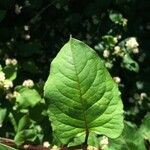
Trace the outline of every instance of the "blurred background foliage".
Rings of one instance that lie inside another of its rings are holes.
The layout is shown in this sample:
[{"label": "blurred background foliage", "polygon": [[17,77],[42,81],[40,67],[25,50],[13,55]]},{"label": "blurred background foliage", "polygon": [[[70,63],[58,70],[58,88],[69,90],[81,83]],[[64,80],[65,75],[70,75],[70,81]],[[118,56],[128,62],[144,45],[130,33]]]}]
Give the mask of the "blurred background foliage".
[{"label": "blurred background foliage", "polygon": [[[0,57],[1,71],[5,73],[6,79],[13,81],[13,85],[8,88],[0,88],[0,113],[1,117],[0,122],[1,126],[0,131],[0,136],[14,138],[21,145],[23,141],[37,142],[51,139],[51,135],[48,135],[47,131],[51,131],[50,127],[41,127],[44,122],[50,124],[44,112],[45,108],[43,101],[39,103],[43,96],[42,93],[43,86],[48,76],[50,63],[64,44],[68,41],[70,35],[85,42],[93,48],[103,58],[105,63],[111,74],[119,85],[122,95],[125,113],[125,120],[140,126],[144,117],[150,110],[150,36],[150,0],[144,0],[141,1],[135,0],[63,0],[0,0]],[[29,125],[25,127],[29,133],[36,123],[37,123],[34,133],[32,131],[33,138],[24,137],[20,142],[19,134],[20,134],[17,124],[28,117],[23,115],[26,114],[29,110],[29,118],[33,120],[28,120]],[[33,80],[34,85],[31,89],[26,87],[24,81],[28,79]],[[20,93],[19,97],[7,95],[16,91]],[[35,98],[35,103],[28,101],[28,103],[25,101],[32,96]],[[18,61],[15,63],[5,61],[9,59]],[[133,43],[131,44],[126,44],[130,39]],[[40,117],[35,116],[35,113],[38,113]],[[16,101],[11,101],[12,99],[16,99]]]}]

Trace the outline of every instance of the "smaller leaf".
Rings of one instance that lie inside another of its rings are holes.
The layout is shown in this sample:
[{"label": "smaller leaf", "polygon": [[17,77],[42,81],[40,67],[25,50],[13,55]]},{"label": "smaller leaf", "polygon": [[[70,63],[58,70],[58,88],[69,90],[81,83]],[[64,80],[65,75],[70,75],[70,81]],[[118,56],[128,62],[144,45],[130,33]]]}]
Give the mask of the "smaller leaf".
[{"label": "smaller leaf", "polygon": [[18,150],[16,149],[15,149],[6,145],[5,145],[1,143],[0,144],[0,150]]},{"label": "smaller leaf", "polygon": [[126,54],[125,55],[123,58],[123,61],[121,65],[123,65],[121,66],[131,71],[138,72],[139,72],[139,67],[138,63],[131,58],[130,55]]},{"label": "smaller leaf", "polygon": [[115,12],[111,11],[109,15],[110,20],[116,24],[122,24],[124,18],[123,18],[122,14]]},{"label": "smaller leaf", "polygon": [[143,122],[140,127],[140,131],[144,139],[148,140],[150,143],[150,113],[147,113],[147,114],[144,119]]},{"label": "smaller leaf", "polygon": [[146,150],[144,143],[144,139],[142,138],[141,134],[135,125],[132,124],[128,122],[126,122],[125,125],[125,127],[121,135],[121,136],[116,139],[109,139],[109,148],[112,150]]},{"label": "smaller leaf", "polygon": [[42,133],[41,135],[41,130],[43,130],[39,127],[41,126],[35,125],[35,123],[28,117],[30,116],[26,115],[24,116],[20,119],[20,120],[18,124],[18,127],[17,132],[14,139],[16,144],[19,145],[21,145],[27,141],[31,142],[35,142],[36,140],[41,141],[41,140],[43,137]]},{"label": "smaller leaf", "polygon": [[7,79],[12,80],[16,79],[17,75],[17,66],[15,65],[7,65],[9,66],[5,66],[3,69],[3,73],[4,72]]},{"label": "smaller leaf", "polygon": [[4,120],[7,113],[7,109],[5,108],[0,108],[0,127],[2,127],[2,124]]},{"label": "smaller leaf", "polygon": [[18,97],[17,95],[16,101],[18,104],[22,109],[24,108],[33,107],[38,104],[41,100],[41,96],[39,94],[35,89],[31,89],[24,87],[23,87],[18,90],[18,91],[20,95]]}]

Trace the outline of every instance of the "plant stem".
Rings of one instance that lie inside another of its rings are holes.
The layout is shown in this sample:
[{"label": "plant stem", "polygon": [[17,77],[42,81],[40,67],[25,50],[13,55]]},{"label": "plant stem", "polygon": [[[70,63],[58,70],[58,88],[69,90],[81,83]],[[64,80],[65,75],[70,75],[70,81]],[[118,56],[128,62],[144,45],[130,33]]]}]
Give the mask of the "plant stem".
[{"label": "plant stem", "polygon": [[86,132],[85,141],[83,145],[83,150],[87,150],[88,144],[89,131],[87,128]]}]

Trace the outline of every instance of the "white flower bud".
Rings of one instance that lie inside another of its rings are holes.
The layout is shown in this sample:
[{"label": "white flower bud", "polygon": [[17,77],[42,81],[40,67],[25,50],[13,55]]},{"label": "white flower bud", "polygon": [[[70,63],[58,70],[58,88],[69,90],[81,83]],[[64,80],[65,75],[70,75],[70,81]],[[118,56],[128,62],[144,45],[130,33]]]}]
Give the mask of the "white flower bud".
[{"label": "white flower bud", "polygon": [[119,46],[115,46],[114,49],[114,53],[117,54],[121,51],[121,48]]},{"label": "white flower bud", "polygon": [[15,4],[15,12],[18,16],[21,12],[22,6],[20,6],[17,4]]},{"label": "white flower bud", "polygon": [[13,87],[13,84],[11,80],[7,80],[7,78],[4,82],[4,88],[7,90]]},{"label": "white flower bud", "polygon": [[19,95],[21,94],[16,91],[13,92],[13,97],[16,98],[17,96],[21,96]]},{"label": "white flower bud", "polygon": [[104,58],[108,58],[110,54],[111,53],[107,50],[104,50],[103,52],[103,56]]},{"label": "white flower bud", "polygon": [[49,148],[50,147],[50,143],[47,141],[46,140],[43,144],[43,147]]},{"label": "white flower bud", "polygon": [[0,81],[4,81],[5,80],[5,76],[4,72],[0,72]]},{"label": "white flower bud", "polygon": [[59,150],[61,148],[59,148],[55,145],[50,149],[53,150]]},{"label": "white flower bud", "polygon": [[24,38],[26,39],[24,40],[28,40],[32,37],[28,34],[27,35],[26,34]]},{"label": "white flower bud", "polygon": [[108,138],[105,136],[103,136],[101,142],[100,140],[101,149],[105,149],[109,143]]},{"label": "white flower bud", "polygon": [[28,25],[24,25],[24,30],[27,31],[29,30],[29,26]]},{"label": "white flower bud", "polygon": [[116,83],[120,83],[121,82],[121,78],[119,77],[113,77],[113,78]]},{"label": "white flower bud", "polygon": [[34,86],[34,82],[32,80],[28,79],[29,80],[25,80],[22,85],[26,87],[32,88]]},{"label": "white flower bud", "polygon": [[123,21],[123,26],[126,26],[127,24],[127,22],[128,20],[124,18]]},{"label": "white flower bud", "polygon": [[13,94],[11,93],[7,93],[5,98],[9,100],[11,100],[13,98]]},{"label": "white flower bud", "polygon": [[5,60],[5,64],[8,65],[12,65],[10,64],[15,65],[17,64],[17,60],[16,59],[12,59],[8,58]]},{"label": "white flower bud", "polygon": [[117,38],[120,39],[123,37],[120,35],[118,35]]},{"label": "white flower bud", "polygon": [[134,54],[135,54],[139,53],[139,49],[137,48],[135,48],[132,50]]},{"label": "white flower bud", "polygon": [[136,38],[132,37],[127,40],[125,45],[127,46],[125,47],[132,49],[133,48],[137,48],[139,45],[136,40]]},{"label": "white flower bud", "polygon": [[115,37],[113,38],[114,42],[115,43],[119,42],[118,41],[117,37]]},{"label": "white flower bud", "polygon": [[143,92],[140,94],[141,101],[142,100],[147,97],[147,94]]}]

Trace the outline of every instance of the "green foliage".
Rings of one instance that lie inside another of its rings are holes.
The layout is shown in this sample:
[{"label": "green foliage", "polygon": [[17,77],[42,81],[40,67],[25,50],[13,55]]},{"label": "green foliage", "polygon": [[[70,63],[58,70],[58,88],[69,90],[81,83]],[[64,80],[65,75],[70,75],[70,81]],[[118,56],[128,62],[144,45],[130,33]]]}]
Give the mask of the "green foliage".
[{"label": "green foliage", "polygon": [[140,126],[140,130],[141,134],[146,141],[147,139],[150,143],[150,129],[149,131],[150,123],[150,113],[147,113],[147,114],[144,118],[142,125]]},{"label": "green foliage", "polygon": [[138,150],[146,150],[146,147],[144,145],[144,140],[141,135],[141,134],[135,125],[133,125],[129,123],[125,123],[125,127],[123,131],[123,132],[120,137],[114,140],[110,140],[110,142],[108,147],[112,150],[135,150],[133,149]]},{"label": "green foliage", "polygon": [[0,149],[3,150],[17,150],[13,148],[5,145],[1,143],[0,144]]},{"label": "green foliage", "polygon": [[19,87],[21,88],[17,89],[17,91],[19,94],[16,99],[16,104],[17,102],[18,106],[24,109],[29,107],[33,107],[38,104],[41,100],[41,98],[38,92],[34,89],[30,89],[26,87]]},{"label": "green foliage", "polygon": [[[124,106],[124,113],[125,127],[122,134],[118,138],[114,139],[101,135],[94,132],[90,132],[87,143],[88,145],[102,149],[145,149],[149,149],[150,145],[149,129],[150,95],[150,53],[149,49],[150,45],[149,39],[150,31],[149,19],[150,9],[150,0],[144,0],[140,1],[136,0],[81,0],[83,1],[75,0],[24,0],[20,1],[16,0],[1,0],[0,3],[0,137],[11,139],[11,141],[15,139],[18,149],[22,148],[26,145],[49,145],[51,149],[55,143],[59,149],[62,144],[58,139],[53,131],[53,124],[48,113],[52,112],[49,105],[50,100],[44,99],[43,89],[47,78],[49,74],[49,65],[53,60],[57,54],[59,49],[63,46],[71,35],[89,45],[93,50],[97,52],[97,59],[106,66],[109,72],[118,86]],[[85,140],[85,134],[77,134],[75,137],[71,138],[67,144],[74,149],[78,149],[77,145],[81,145]],[[61,58],[59,61],[62,73],[68,69],[61,65],[67,61]],[[95,65],[90,64],[91,66],[87,74],[93,79],[91,76],[94,72]],[[93,114],[103,111],[101,109],[97,109],[92,111],[93,117],[102,118]],[[78,50],[78,56],[84,56],[83,50]],[[0,144],[0,148],[5,150],[9,148],[2,144]],[[82,62],[88,57],[82,57],[78,63]],[[78,114],[72,114],[70,115],[79,117],[82,113]],[[59,83],[64,77],[59,79],[56,83]],[[8,143],[5,142],[0,139],[0,143]],[[106,101],[107,102],[111,99],[111,95]],[[100,101],[94,98],[93,102]],[[86,103],[84,109],[90,104]],[[53,65],[51,65],[50,70],[53,70]],[[68,105],[74,106],[73,102]],[[19,125],[23,128],[18,129]],[[92,58],[88,63],[94,60]],[[66,150],[66,147],[61,148]],[[92,150],[92,147],[87,148]],[[69,111],[72,110],[70,106]],[[61,127],[58,131],[63,129]],[[67,93],[68,95],[73,93]]]},{"label": "green foliage", "polygon": [[75,39],[71,38],[67,44],[65,44],[58,54],[56,58],[52,61],[51,66],[50,75],[45,85],[44,92],[47,104],[48,104],[48,111],[50,119],[52,122],[53,131],[62,143],[64,144],[68,143],[70,139],[83,134],[85,137],[89,134],[94,134],[105,135],[111,138],[116,138],[121,134],[123,127],[123,115],[122,104],[120,98],[120,91],[119,93],[116,83],[112,79],[97,54],[89,47],[83,43]]}]

